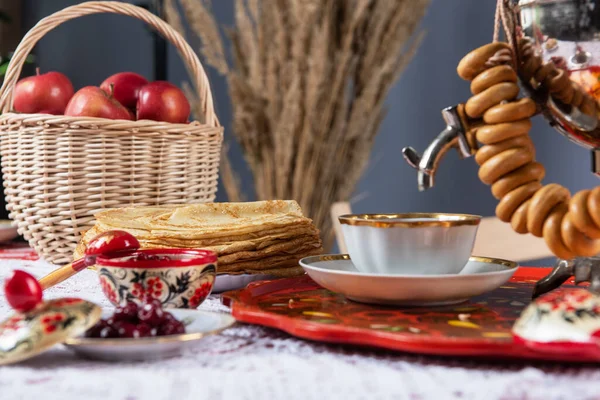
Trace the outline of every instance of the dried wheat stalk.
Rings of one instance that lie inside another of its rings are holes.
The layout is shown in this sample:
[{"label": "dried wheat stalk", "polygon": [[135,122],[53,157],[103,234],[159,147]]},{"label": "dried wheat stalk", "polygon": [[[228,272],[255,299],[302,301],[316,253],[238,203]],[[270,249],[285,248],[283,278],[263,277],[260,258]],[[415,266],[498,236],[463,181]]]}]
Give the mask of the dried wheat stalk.
[{"label": "dried wheat stalk", "polygon": [[[229,32],[231,44],[231,62],[226,58],[225,46],[207,0],[166,0],[166,17],[172,25],[184,32],[180,10],[192,31],[201,41],[201,53],[206,61],[227,77],[234,112],[233,119],[234,134],[241,145],[254,177],[257,196],[261,199],[287,198],[297,200],[322,231],[325,245],[334,242],[329,212],[332,202],[348,200],[367,165],[375,136],[385,113],[383,103],[388,92],[412,57],[422,38],[422,32],[414,34],[430,0],[235,0],[235,28]],[[238,183],[225,154],[222,180],[231,200],[241,199]]]}]

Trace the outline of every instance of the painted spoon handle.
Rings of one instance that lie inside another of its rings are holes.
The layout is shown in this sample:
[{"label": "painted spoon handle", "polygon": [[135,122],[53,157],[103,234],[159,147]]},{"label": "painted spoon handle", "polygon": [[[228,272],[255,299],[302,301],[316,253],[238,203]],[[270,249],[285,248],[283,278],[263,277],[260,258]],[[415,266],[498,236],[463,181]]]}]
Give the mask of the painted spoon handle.
[{"label": "painted spoon handle", "polygon": [[60,283],[74,275],[86,267],[84,260],[83,258],[77,260],[70,264],[58,268],[50,273],[39,280],[39,282],[43,290],[54,286]]}]

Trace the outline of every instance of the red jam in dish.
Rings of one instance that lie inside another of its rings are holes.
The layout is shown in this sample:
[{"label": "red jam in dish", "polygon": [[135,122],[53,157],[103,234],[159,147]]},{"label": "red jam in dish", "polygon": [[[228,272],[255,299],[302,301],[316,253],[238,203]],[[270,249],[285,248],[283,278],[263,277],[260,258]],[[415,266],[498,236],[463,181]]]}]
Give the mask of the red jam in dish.
[{"label": "red jam in dish", "polygon": [[172,261],[171,257],[167,256],[162,256],[143,253],[140,253],[135,256],[132,260],[133,261]]},{"label": "red jam in dish", "polygon": [[85,336],[92,338],[136,338],[175,335],[185,333],[185,326],[172,315],[168,312],[163,310],[161,303],[155,299],[149,299],[139,306],[133,302],[127,302],[124,306],[117,307],[111,318],[101,320],[86,332]]}]

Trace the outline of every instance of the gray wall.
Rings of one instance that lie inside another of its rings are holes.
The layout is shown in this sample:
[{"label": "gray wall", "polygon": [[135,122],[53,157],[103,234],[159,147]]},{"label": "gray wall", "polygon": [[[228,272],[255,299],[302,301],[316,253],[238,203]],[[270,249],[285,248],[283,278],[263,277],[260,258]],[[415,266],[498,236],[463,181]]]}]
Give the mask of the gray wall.
[{"label": "gray wall", "polygon": [[[487,216],[493,214],[497,202],[491,195],[489,189],[477,179],[477,166],[472,159],[460,161],[455,153],[447,156],[437,177],[436,187],[425,193],[419,193],[416,188],[416,173],[404,163],[400,151],[403,146],[411,145],[421,151],[444,126],[440,113],[441,108],[466,100],[469,95],[469,85],[456,76],[455,69],[461,57],[472,49],[491,41],[495,0],[433,0],[423,24],[428,33],[418,53],[390,94],[387,106],[389,111],[375,144],[370,167],[358,186],[356,193],[360,199],[353,204],[354,210],[360,212],[392,212],[425,211],[475,213]],[[151,76],[151,38],[141,23],[124,17],[103,15],[83,18],[67,23],[45,37],[36,49],[41,70],[59,70],[71,77],[76,87],[98,83],[112,73],[124,70],[131,70]],[[590,164],[588,152],[575,146],[547,126],[543,120],[536,118],[532,135],[536,145],[538,158],[547,168],[547,182],[559,182],[573,191],[597,185],[599,181],[589,172]],[[66,6],[81,2],[72,0],[25,0],[26,27],[30,27],[39,19]],[[224,81],[213,71],[209,70],[219,117],[225,126],[227,138],[232,138],[229,122],[231,110]],[[241,175],[247,193],[252,193],[250,177],[238,147],[234,144],[232,153],[235,168]],[[219,20],[228,25],[232,25],[232,0],[213,1],[214,10]],[[186,79],[185,71],[172,48],[169,55],[170,81],[180,82]],[[220,190],[218,200],[227,200],[224,191]]]}]

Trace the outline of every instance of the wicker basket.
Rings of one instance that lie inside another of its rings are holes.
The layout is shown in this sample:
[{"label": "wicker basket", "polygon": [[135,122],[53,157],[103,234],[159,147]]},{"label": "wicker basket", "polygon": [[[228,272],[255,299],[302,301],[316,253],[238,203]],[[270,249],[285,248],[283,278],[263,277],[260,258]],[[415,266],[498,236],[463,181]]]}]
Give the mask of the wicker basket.
[{"label": "wicker basket", "polygon": [[[202,66],[194,52],[181,36],[164,21],[142,8],[121,2],[88,2],[67,8],[41,20],[23,39],[16,50],[9,66],[0,93],[0,131],[2,166],[7,206],[11,218],[17,225],[19,231],[44,260],[58,264],[71,262],[73,251],[81,236],[93,223],[93,215],[102,209],[135,205],[157,205],[206,202],[213,201],[216,193],[223,132],[215,115],[210,86]],[[115,13],[138,18],[153,27],[177,48],[199,89],[205,121],[188,124],[176,124],[148,121],[132,121],[36,114],[20,114],[12,112],[13,91],[26,57],[34,46],[45,34],[64,22],[82,16],[99,13]]]}]

